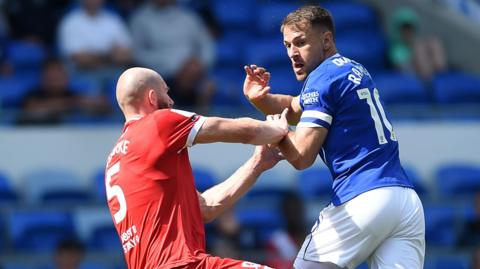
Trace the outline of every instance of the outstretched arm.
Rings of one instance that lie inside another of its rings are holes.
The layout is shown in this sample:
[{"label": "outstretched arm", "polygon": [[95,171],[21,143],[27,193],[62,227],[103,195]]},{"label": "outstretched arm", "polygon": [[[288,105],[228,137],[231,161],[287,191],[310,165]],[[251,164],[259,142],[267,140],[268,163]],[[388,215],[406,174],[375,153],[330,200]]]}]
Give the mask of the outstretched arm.
[{"label": "outstretched arm", "polygon": [[266,147],[267,146],[257,146],[252,157],[244,164],[232,175],[226,180],[218,184],[198,195],[201,210],[204,222],[209,222],[216,218],[217,216],[230,207],[250,189],[262,172],[266,171],[276,165],[282,158],[278,151],[278,150]]},{"label": "outstretched arm", "polygon": [[207,117],[197,134],[194,140],[194,143],[209,143],[220,142],[241,143],[257,145],[261,145],[275,143],[279,142],[288,133],[288,124],[286,119],[287,109],[276,120],[272,121],[260,121],[248,118],[230,119],[214,117]]},{"label": "outstretched arm", "polygon": [[245,97],[260,111],[266,115],[282,113],[283,109],[288,108],[289,110],[287,117],[289,124],[296,125],[299,121],[301,114],[301,109],[298,96],[295,97],[287,95],[277,94],[270,94],[270,86],[268,86],[271,74],[264,69],[264,68],[253,65],[243,67],[245,68],[246,76],[243,89]]}]

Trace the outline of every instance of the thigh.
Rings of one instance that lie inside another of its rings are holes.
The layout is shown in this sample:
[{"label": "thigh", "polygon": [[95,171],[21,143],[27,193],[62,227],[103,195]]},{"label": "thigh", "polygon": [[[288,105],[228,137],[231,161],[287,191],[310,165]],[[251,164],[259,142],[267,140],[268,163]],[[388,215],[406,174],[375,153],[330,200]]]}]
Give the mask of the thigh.
[{"label": "thigh", "polygon": [[337,207],[330,205],[322,211],[318,220],[311,233],[306,239],[297,257],[309,261],[322,262],[330,262],[340,267],[349,268],[354,268],[359,264],[367,259],[376,250],[380,243],[388,237],[398,223],[398,207],[396,194],[397,190],[393,188],[380,188],[362,194],[342,205]]},{"label": "thigh", "polygon": [[398,212],[401,217],[399,224],[390,237],[384,240],[369,259],[370,268],[399,268],[418,269],[423,268],[425,252],[425,228],[423,207],[417,194],[412,190],[408,190],[404,201],[402,210]]},{"label": "thigh", "polygon": [[199,269],[272,269],[267,266],[262,265],[251,262],[226,258],[222,258],[214,256],[206,256],[205,258],[196,263],[194,267],[190,268]]}]

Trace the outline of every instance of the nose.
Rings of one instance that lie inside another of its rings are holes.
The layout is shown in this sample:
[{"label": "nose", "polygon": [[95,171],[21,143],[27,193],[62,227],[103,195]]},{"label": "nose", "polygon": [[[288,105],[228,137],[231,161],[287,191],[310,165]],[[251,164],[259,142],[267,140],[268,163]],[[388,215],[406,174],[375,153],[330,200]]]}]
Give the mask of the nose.
[{"label": "nose", "polygon": [[288,51],[289,56],[292,60],[295,57],[297,57],[299,52],[298,50],[299,49],[294,46],[291,46],[289,50]]}]

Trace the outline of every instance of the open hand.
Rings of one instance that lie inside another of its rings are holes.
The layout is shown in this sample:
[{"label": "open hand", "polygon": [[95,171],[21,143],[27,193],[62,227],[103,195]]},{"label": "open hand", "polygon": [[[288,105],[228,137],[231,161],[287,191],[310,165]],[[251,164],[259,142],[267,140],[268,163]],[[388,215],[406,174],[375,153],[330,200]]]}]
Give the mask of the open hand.
[{"label": "open hand", "polygon": [[244,66],[245,71],[246,73],[246,77],[244,83],[243,90],[244,94],[249,101],[253,101],[262,99],[264,97],[268,94],[270,90],[270,86],[268,86],[269,81],[271,76],[269,72],[267,72],[265,68],[254,65]]}]

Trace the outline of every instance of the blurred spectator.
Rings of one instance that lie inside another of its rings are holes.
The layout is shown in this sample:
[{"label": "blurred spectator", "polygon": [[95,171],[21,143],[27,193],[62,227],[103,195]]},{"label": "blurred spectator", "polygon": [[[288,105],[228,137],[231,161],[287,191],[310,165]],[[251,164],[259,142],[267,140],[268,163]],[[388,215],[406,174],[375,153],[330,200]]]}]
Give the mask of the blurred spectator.
[{"label": "blurred spectator", "polygon": [[60,243],[57,248],[55,252],[54,260],[56,269],[79,269],[85,255],[85,250],[83,245],[79,241],[75,240],[65,240]]},{"label": "blurred spectator", "polygon": [[145,0],[107,0],[107,4],[110,5],[114,6],[116,11],[120,14],[122,18],[129,18],[133,11],[135,11],[138,7],[139,6],[145,2]]},{"label": "blurred spectator", "polygon": [[395,11],[391,25],[391,45],[389,53],[390,60],[394,67],[402,71],[415,73],[424,80],[428,81],[437,73],[444,71],[447,67],[447,61],[443,46],[439,40],[435,36],[421,37],[418,32],[419,20],[415,12],[407,8],[402,8]]},{"label": "blurred spectator", "polygon": [[55,34],[58,22],[71,1],[67,0],[5,0],[5,4],[11,31],[11,35],[12,39],[21,39],[36,42],[45,45],[53,45],[55,38]]},{"label": "blurred spectator", "polygon": [[209,104],[209,98],[213,93],[214,89],[213,84],[207,77],[208,69],[214,62],[214,43],[206,27],[197,15],[177,5],[174,0],[150,0],[132,15],[131,24],[133,39],[133,46],[134,58],[139,65],[153,69],[161,74],[166,80],[168,85],[172,88],[171,96],[175,101],[175,105],[180,107],[197,106],[203,106]]},{"label": "blurred spectator", "polygon": [[269,258],[266,264],[274,268],[283,269],[292,268],[294,261],[307,233],[305,223],[304,206],[302,201],[295,192],[291,192],[286,194],[282,201],[281,207],[283,216],[286,222],[286,230],[278,230],[273,233],[268,243],[269,254]]},{"label": "blurred spectator", "polygon": [[238,221],[235,216],[234,209],[232,208],[226,211],[220,215],[217,219],[214,224],[215,235],[211,251],[213,255],[221,257],[227,257],[235,259],[240,259],[241,248],[240,243],[240,225]]},{"label": "blurred spectator", "polygon": [[81,6],[65,16],[60,23],[59,32],[59,46],[62,52],[67,58],[74,73],[90,80],[100,89],[106,87],[106,85],[118,77],[124,67],[130,64],[131,59],[130,50],[131,40],[127,28],[119,17],[103,9],[103,0],[81,0]]},{"label": "blurred spectator", "polygon": [[480,247],[476,249],[475,249],[472,256],[472,269],[480,269]]},{"label": "blurred spectator", "polygon": [[466,220],[465,224],[463,229],[461,229],[462,233],[460,240],[460,245],[465,245],[474,246],[480,244],[480,193],[475,196],[474,201],[474,217]]},{"label": "blurred spectator", "polygon": [[101,98],[84,97],[79,95],[70,89],[68,76],[65,68],[62,62],[58,59],[50,59],[45,62],[42,72],[42,78],[39,87],[31,90],[29,94],[25,97],[22,103],[22,111],[17,123],[21,124],[51,124],[60,123],[65,116],[70,116],[78,111],[93,114],[100,114],[108,112],[108,104],[106,100]]}]

